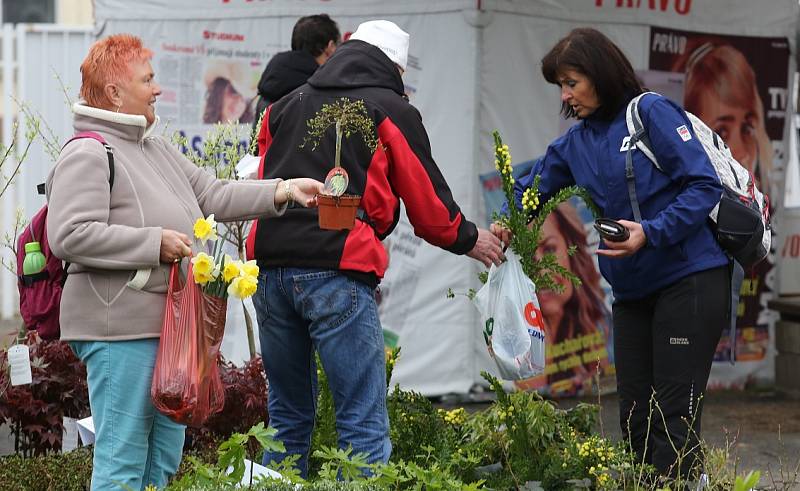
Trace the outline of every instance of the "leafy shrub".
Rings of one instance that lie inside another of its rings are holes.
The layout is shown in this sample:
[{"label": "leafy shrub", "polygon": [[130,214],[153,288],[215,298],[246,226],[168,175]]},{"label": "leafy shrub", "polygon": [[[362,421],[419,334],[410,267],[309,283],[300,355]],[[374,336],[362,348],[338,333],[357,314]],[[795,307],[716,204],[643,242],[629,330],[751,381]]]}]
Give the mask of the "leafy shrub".
[{"label": "leafy shrub", "polygon": [[[392,443],[391,461],[386,467],[374,466],[370,472],[385,473],[389,476],[382,483],[401,481],[424,483],[423,489],[437,489],[438,484],[445,483],[443,489],[461,489],[461,481],[477,481],[474,469],[480,460],[479,456],[459,448],[467,415],[463,409],[448,411],[434,408],[429,399],[419,393],[402,390],[396,386],[387,397],[387,410],[390,422],[390,439]],[[363,456],[349,454],[349,450],[336,450],[338,443],[335,422],[335,409],[324,371],[317,358],[319,389],[315,427],[312,437],[311,455],[309,461],[309,475],[334,476],[344,468],[348,468],[344,454],[358,464],[360,458],[362,470],[368,467]],[[390,378],[401,348],[387,349],[386,356],[387,383]],[[341,467],[333,467],[332,462],[339,460]]]},{"label": "leafy shrub", "polygon": [[[682,484],[659,477],[651,466],[637,464],[621,443],[615,444],[589,432],[597,408],[586,404],[564,412],[536,395],[527,393],[498,394],[498,401],[486,410],[468,415],[462,408],[450,411],[435,410],[418,394],[401,392],[396,387],[395,409],[412,416],[405,421],[412,430],[392,435],[406,443],[411,460],[393,458],[388,464],[367,464],[366,455],[332,447],[323,447],[313,452],[321,467],[310,482],[303,480],[293,468],[297,458],[289,458],[275,467],[287,482],[256,478],[249,490],[371,491],[381,489],[450,490],[470,491],[480,489],[570,490],[579,489],[614,490],[627,489],[648,490],[684,489]],[[253,459],[253,445],[282,452],[283,445],[274,439],[275,431],[261,423],[242,434],[235,433],[209,456],[194,454],[185,456],[181,474],[167,486],[169,491],[202,490],[233,490],[244,474],[244,458]],[[30,490],[81,489],[91,475],[91,452],[85,448],[67,454],[28,458],[17,455],[0,459],[0,489]],[[739,477],[735,471],[726,472],[724,484],[713,475],[709,489],[749,490],[760,477],[757,473]],[[715,453],[706,470],[717,472],[728,464],[726,455]],[[444,433],[440,441],[427,435],[413,452],[412,440],[427,431]],[[495,390],[502,390],[498,381],[489,377]],[[455,452],[443,451],[452,444]],[[235,469],[232,475],[226,474],[229,467]]]},{"label": "leafy shrub", "polygon": [[6,490],[25,491],[82,491],[87,488],[91,479],[92,465],[92,449],[87,447],[82,447],[67,453],[32,457],[24,457],[18,454],[0,457],[0,489]]},{"label": "leafy shrub", "polygon": [[219,364],[220,374],[225,393],[225,402],[222,411],[210,417],[201,428],[187,428],[187,444],[189,449],[202,452],[206,449],[214,449],[220,441],[226,440],[235,433],[245,433],[252,427],[260,423],[266,424],[268,420],[267,402],[267,384],[261,358],[257,357],[250,360],[240,367],[221,359]]},{"label": "leafy shrub", "polygon": [[[385,487],[370,483],[358,482],[318,481],[312,483],[308,483],[299,487],[295,483],[285,482],[268,481],[254,484],[247,489],[254,491],[357,491],[386,491]],[[224,485],[199,485],[188,488],[183,488],[187,491],[233,491],[242,489],[241,487],[231,484]]]},{"label": "leafy shrub", "polygon": [[[498,380],[484,373],[498,398],[487,410],[468,415],[464,409],[437,410],[425,396],[395,387],[387,398],[393,453],[389,464],[367,464],[365,455],[337,448],[334,410],[324,373],[320,370],[320,398],[311,460],[313,481],[303,481],[294,467],[297,457],[288,458],[275,467],[288,481],[256,480],[250,490],[370,491],[381,489],[469,490],[484,489],[610,490],[625,489],[681,489],[682,482],[673,482],[659,476],[652,467],[640,464],[622,443],[614,444],[592,433],[598,419],[598,405],[581,404],[564,411],[534,393],[518,392],[507,394]],[[20,454],[0,458],[0,489],[47,491],[83,489],[91,477],[91,449],[84,448],[65,454],[45,454],[55,449],[50,438],[61,438],[61,415],[80,417],[88,410],[84,369],[64,343],[45,343],[32,334],[24,341],[32,347],[34,384],[8,389],[8,398],[2,392],[8,385],[7,369],[0,372],[0,417],[18,431],[18,445],[27,458]],[[274,440],[275,430],[266,427],[266,384],[260,359],[253,360],[241,368],[221,361],[221,373],[227,396],[224,411],[210,419],[203,428],[189,430],[193,443],[168,490],[232,490],[242,477],[244,458],[255,461],[263,448],[282,451],[282,444]],[[705,448],[710,489],[749,489],[760,475],[739,476],[730,466],[729,447],[719,451]],[[397,353],[397,349],[387,353],[387,371],[390,377]],[[5,352],[0,352],[0,366],[6,368]],[[230,477],[226,471],[230,465],[236,470]]]},{"label": "leafy shrub", "polygon": [[60,451],[63,428],[63,417],[82,418],[89,415],[89,404],[85,367],[74,354],[67,344],[59,341],[42,341],[35,332],[29,332],[26,337],[24,343],[29,346],[32,366],[32,384],[17,386],[10,386],[10,375],[6,350],[0,350],[0,393],[7,387],[4,397],[0,397],[0,424],[6,424],[10,426],[15,437],[15,449],[25,456],[46,454],[47,452]]},{"label": "leafy shrub", "polygon": [[532,392],[506,393],[497,379],[484,372],[483,376],[488,380],[497,397],[497,401],[488,410],[472,416],[466,423],[465,438],[460,450],[483,456],[482,465],[501,464],[501,471],[485,476],[492,488],[522,487],[528,481],[538,481],[547,490],[573,489],[578,484],[570,480],[589,478],[592,485],[599,489],[612,482],[608,469],[601,469],[601,464],[608,468],[614,463],[622,463],[621,450],[603,439],[589,434],[596,423],[598,415],[596,406],[581,404],[570,410],[559,410],[553,403]]},{"label": "leafy shrub", "polygon": [[216,452],[217,456],[216,463],[212,464],[194,456],[187,456],[181,473],[170,485],[169,489],[178,490],[194,489],[198,487],[202,489],[209,486],[221,486],[234,485],[240,482],[245,475],[245,458],[254,461],[254,454],[258,448],[276,451],[284,451],[284,445],[273,438],[278,431],[272,428],[265,429],[262,421],[251,428],[245,433],[235,433],[219,445]]},{"label": "leafy shrub", "polygon": [[[419,393],[402,390],[396,386],[387,399],[387,406],[390,422],[390,439],[392,443],[392,452],[391,459],[396,462],[401,461],[422,463],[431,457],[437,461],[446,461],[457,449],[457,435],[453,426],[445,421],[443,412],[438,411],[426,397]],[[425,448],[430,449],[426,454]]]},{"label": "leafy shrub", "polygon": [[[354,490],[367,491],[389,489],[459,490],[468,491],[479,489],[481,482],[465,485],[447,469],[436,463],[426,466],[411,463],[367,464],[365,453],[353,454],[352,450],[323,447],[313,453],[322,462],[318,478],[312,482],[304,481],[294,467],[298,457],[291,456],[273,468],[283,475],[279,480],[269,477],[253,478],[249,489],[265,489]],[[244,434],[235,433],[217,449],[216,463],[210,464],[188,456],[189,470],[168,486],[168,491],[182,491],[200,489],[231,489],[245,477],[244,460],[251,442],[255,442],[266,450],[281,452],[285,451],[283,444],[274,439],[276,429],[266,428],[260,423]]]},{"label": "leafy shrub", "polygon": [[[9,372],[6,350],[0,351],[0,408],[0,424],[9,424],[15,437],[17,451],[26,456],[37,455],[60,450],[63,427],[63,417],[82,418],[90,415],[85,366],[75,356],[67,344],[59,341],[43,341],[32,331],[24,341],[30,347],[32,370],[32,384],[10,387]],[[220,359],[220,373],[225,391],[225,404],[222,411],[214,415],[200,428],[187,428],[187,443],[190,450],[214,449],[219,442],[228,438],[234,433],[246,431],[260,422],[267,422],[268,416],[266,404],[267,394],[266,380],[260,358],[254,358],[241,367]]]}]

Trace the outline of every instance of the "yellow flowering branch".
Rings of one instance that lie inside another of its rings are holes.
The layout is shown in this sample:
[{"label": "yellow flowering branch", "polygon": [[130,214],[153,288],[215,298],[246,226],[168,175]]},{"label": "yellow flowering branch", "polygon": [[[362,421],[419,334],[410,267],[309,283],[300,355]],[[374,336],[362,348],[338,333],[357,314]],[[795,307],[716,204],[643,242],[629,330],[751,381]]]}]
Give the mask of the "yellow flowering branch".
[{"label": "yellow flowering branch", "polygon": [[[540,178],[536,176],[532,186],[524,191],[521,197],[521,203],[517,204],[514,192],[515,180],[513,176],[512,160],[509,148],[502,140],[499,132],[493,131],[495,146],[495,167],[501,173],[502,188],[509,206],[506,214],[495,213],[493,219],[513,232],[510,248],[519,256],[524,271],[533,281],[538,289],[562,291],[564,286],[556,281],[556,277],[563,277],[568,279],[576,286],[580,285],[580,279],[573,273],[559,264],[557,256],[552,253],[545,253],[537,260],[536,253],[540,241],[544,220],[558,205],[574,196],[581,196],[591,208],[593,205],[586,192],[577,186],[573,186],[562,189],[542,206],[538,190]],[[574,252],[574,247],[567,251],[571,256]]]}]

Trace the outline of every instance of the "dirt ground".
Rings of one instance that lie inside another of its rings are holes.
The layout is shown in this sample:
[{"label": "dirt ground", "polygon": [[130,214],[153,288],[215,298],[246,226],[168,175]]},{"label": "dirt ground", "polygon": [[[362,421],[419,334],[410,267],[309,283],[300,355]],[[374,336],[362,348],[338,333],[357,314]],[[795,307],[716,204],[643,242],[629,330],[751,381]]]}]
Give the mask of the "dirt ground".
[{"label": "dirt ground", "polygon": [[[707,394],[702,418],[702,438],[710,445],[717,448],[724,448],[729,444],[733,459],[744,473],[750,470],[760,470],[762,474],[761,485],[770,488],[800,490],[800,477],[794,475],[800,464],[800,401],[786,398],[771,391],[716,391]],[[614,439],[620,439],[618,402],[615,394],[601,398],[603,430]],[[781,483],[797,482],[793,487],[784,487]]]}]

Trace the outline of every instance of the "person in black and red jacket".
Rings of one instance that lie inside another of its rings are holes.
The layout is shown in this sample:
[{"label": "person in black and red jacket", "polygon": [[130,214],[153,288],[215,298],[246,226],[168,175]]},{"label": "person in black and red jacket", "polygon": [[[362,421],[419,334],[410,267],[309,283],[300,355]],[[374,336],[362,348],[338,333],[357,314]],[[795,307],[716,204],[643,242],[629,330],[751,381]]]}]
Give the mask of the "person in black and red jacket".
[{"label": "person in black and red jacket", "polygon": [[401,76],[407,63],[408,35],[392,22],[380,20],[365,22],[305,84],[268,107],[258,138],[260,161],[259,175],[261,179],[310,177],[324,180],[332,165],[334,137],[323,139],[317,151],[300,147],[307,133],[307,123],[323,105],[344,97],[363,101],[375,125],[379,142],[374,154],[357,138],[345,138],[342,143],[342,163],[350,178],[347,194],[362,195],[358,221],[352,230],[332,231],[319,229],[317,213],[298,208],[289,208],[281,220],[261,219],[254,225],[247,243],[248,257],[257,259],[261,270],[255,299],[262,353],[270,388],[268,405],[271,425],[278,430],[276,437],[286,445],[286,453],[265,452],[263,462],[280,461],[287,455],[300,455],[297,465],[305,477],[315,413],[316,374],[314,352],[318,351],[334,397],[340,447],[352,446],[354,453],[366,452],[369,462],[388,461],[391,449],[385,400],[386,392],[383,339],[373,292],[387,266],[387,254],[381,242],[397,226],[401,199],[417,236],[454,254],[465,254],[488,266],[504,260],[499,238],[464,218],[431,154],[429,140],[418,111],[407,101]]}]

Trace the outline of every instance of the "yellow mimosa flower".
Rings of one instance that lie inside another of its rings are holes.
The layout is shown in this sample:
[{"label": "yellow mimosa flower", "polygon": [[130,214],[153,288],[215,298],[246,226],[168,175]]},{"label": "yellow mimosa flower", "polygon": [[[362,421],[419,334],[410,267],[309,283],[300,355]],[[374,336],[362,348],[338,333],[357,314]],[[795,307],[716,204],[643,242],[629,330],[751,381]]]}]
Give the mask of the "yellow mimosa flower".
[{"label": "yellow mimosa flower", "polygon": [[534,193],[532,188],[529,188],[524,191],[522,199],[523,209],[527,211],[531,211],[536,210],[539,204],[539,197]]},{"label": "yellow mimosa flower", "polygon": [[217,240],[216,224],[213,213],[206,218],[198,218],[193,227],[195,237],[204,243],[210,240]]}]

